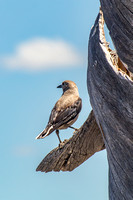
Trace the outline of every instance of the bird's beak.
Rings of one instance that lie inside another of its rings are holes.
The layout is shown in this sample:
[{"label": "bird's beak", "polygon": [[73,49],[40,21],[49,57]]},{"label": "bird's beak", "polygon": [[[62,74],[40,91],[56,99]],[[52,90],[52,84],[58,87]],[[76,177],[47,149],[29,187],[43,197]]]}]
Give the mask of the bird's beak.
[{"label": "bird's beak", "polygon": [[57,86],[57,88],[62,88],[62,85],[58,85],[60,86]]}]

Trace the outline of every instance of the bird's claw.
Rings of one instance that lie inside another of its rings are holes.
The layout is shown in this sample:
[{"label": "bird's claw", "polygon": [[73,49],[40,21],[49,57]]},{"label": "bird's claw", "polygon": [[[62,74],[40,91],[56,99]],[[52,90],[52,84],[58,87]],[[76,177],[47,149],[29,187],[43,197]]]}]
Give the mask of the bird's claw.
[{"label": "bird's claw", "polygon": [[59,148],[62,148],[64,145],[68,140],[69,139],[65,139],[64,141],[59,143]]},{"label": "bird's claw", "polygon": [[75,129],[73,133],[73,135],[74,135],[80,130],[76,128]]}]

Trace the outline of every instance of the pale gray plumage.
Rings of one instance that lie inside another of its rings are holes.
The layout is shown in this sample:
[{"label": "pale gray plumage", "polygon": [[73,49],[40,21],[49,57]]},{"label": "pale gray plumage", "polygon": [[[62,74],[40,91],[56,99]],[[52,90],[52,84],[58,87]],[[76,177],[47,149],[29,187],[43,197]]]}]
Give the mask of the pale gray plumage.
[{"label": "pale gray plumage", "polygon": [[61,142],[59,135],[59,130],[61,129],[65,129],[69,127],[72,128],[71,126],[77,119],[82,107],[82,101],[79,95],[78,89],[76,85],[73,81],[67,81],[69,80],[62,82],[62,85],[60,85],[56,88],[61,88],[63,89],[63,93],[59,100],[56,103],[53,109],[52,109],[50,117],[47,125],[44,131],[43,131],[35,138],[37,139],[41,139],[47,136],[55,130],[60,142]]}]

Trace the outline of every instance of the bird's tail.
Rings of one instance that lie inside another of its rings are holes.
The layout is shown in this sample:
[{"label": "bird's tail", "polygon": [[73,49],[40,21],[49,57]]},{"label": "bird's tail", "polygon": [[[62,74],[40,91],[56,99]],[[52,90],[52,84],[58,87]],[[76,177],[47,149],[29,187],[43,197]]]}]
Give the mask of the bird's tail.
[{"label": "bird's tail", "polygon": [[51,133],[51,129],[53,129],[53,126],[48,127],[50,126],[46,127],[47,128],[43,130],[35,139],[42,139],[49,135]]}]

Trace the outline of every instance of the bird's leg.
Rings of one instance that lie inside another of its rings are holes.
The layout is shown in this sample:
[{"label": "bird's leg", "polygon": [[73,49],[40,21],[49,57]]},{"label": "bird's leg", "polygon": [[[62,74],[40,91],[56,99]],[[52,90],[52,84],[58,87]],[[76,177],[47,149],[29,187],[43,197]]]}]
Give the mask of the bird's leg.
[{"label": "bird's leg", "polygon": [[75,130],[76,131],[78,131],[78,129],[71,126],[68,127],[71,128]]},{"label": "bird's leg", "polygon": [[71,128],[75,130],[73,133],[73,134],[77,134],[75,133],[80,129],[75,128],[71,126],[68,127]]},{"label": "bird's leg", "polygon": [[59,136],[59,130],[56,130],[56,133],[60,143],[62,143],[62,142]]}]

